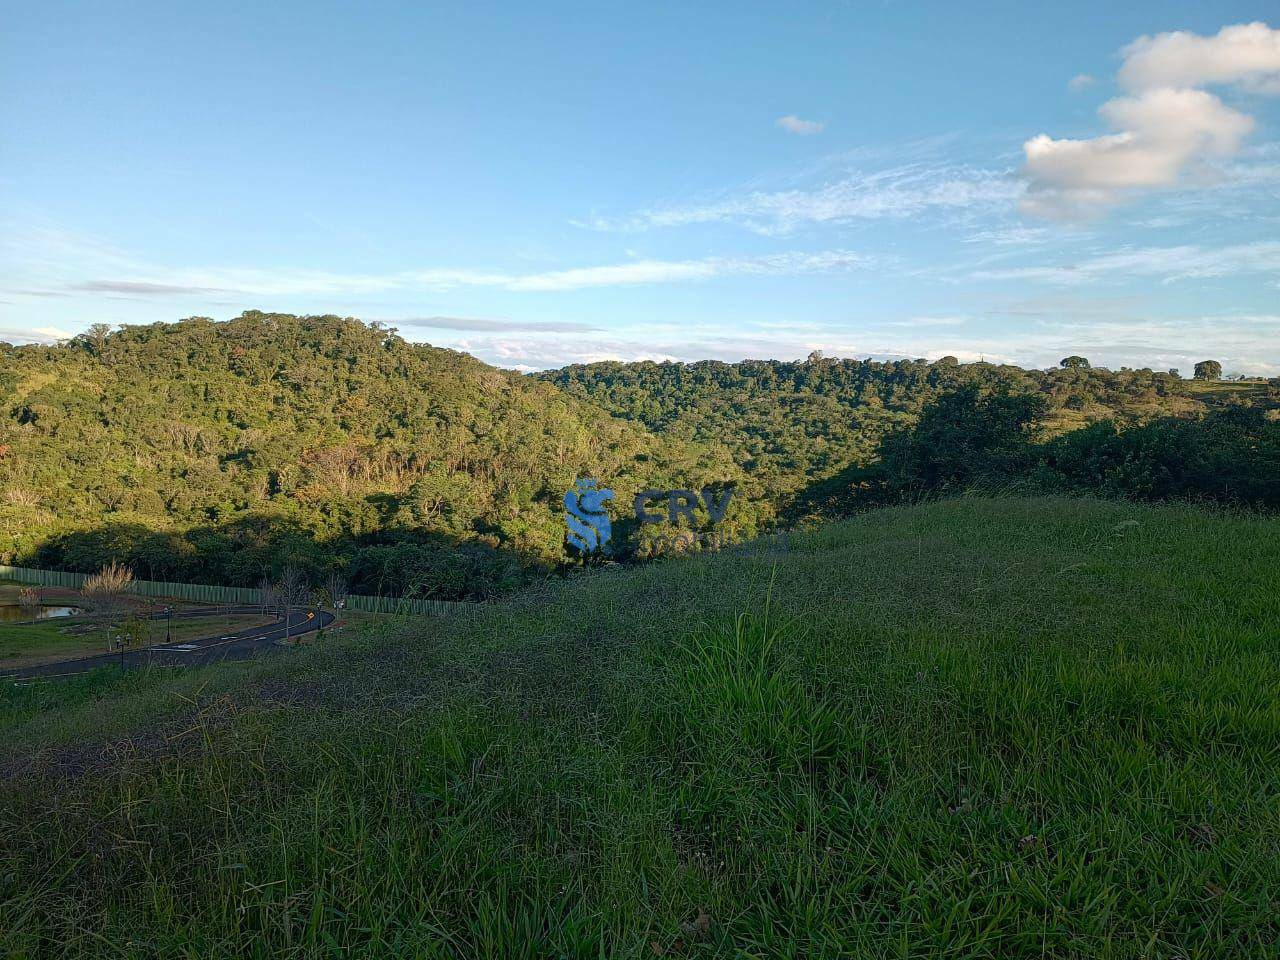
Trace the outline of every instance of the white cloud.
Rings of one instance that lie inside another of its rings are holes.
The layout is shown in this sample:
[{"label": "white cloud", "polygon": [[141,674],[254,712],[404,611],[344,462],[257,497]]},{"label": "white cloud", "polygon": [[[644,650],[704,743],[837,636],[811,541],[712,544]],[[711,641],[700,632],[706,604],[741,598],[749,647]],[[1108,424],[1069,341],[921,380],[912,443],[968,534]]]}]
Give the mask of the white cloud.
[{"label": "white cloud", "polygon": [[225,292],[215,288],[193,287],[154,283],[121,281],[90,281],[74,285],[74,290],[92,293],[115,294],[134,296],[157,296],[166,297],[178,295],[199,295],[218,292]]},{"label": "white cloud", "polygon": [[75,334],[59,328],[50,326],[41,326],[32,328],[16,327],[0,328],[0,341],[12,344],[47,344],[62,340],[70,339]]},{"label": "white cloud", "polygon": [[219,295],[266,296],[346,296],[409,291],[440,291],[469,287],[484,287],[526,292],[558,292],[590,288],[698,281],[733,276],[797,275],[839,271],[868,266],[869,258],[851,251],[838,249],[813,252],[789,252],[751,257],[714,257],[684,260],[648,260],[529,273],[433,269],[383,274],[342,274],[311,270],[219,269],[164,271],[153,268],[122,278],[67,284],[66,291],[89,295],[120,289],[143,290],[153,297],[166,296],[188,300],[195,291],[218,291]]},{"label": "white cloud", "polygon": [[[870,266],[870,257],[845,249],[783,252],[753,256],[715,256],[679,260],[647,259],[608,264],[529,272],[456,268],[432,268],[381,273],[344,273],[298,268],[166,268],[115,252],[104,258],[101,245],[90,239],[78,243],[68,234],[16,230],[4,240],[18,253],[9,265],[9,275],[23,275],[27,285],[5,291],[19,298],[106,296],[125,294],[158,302],[183,301],[192,306],[215,303],[208,296],[216,293],[222,306],[238,298],[291,297],[337,298],[484,288],[523,292],[557,292],[592,288],[701,281],[725,277],[782,276],[845,271]],[[481,326],[505,321],[427,317],[423,323]]]},{"label": "white cloud", "polygon": [[825,126],[821,121],[805,120],[793,115],[787,115],[777,119],[774,125],[790,133],[798,135],[814,135],[822,132]]},{"label": "white cloud", "polygon": [[1081,73],[1076,75],[1069,80],[1067,86],[1071,92],[1080,92],[1092,86],[1096,83],[1096,79],[1090,75]]},{"label": "white cloud", "polygon": [[1029,227],[1018,225],[978,231],[963,238],[964,243],[987,243],[1000,247],[1016,247],[1043,244],[1052,238],[1049,230],[1043,227]]},{"label": "white cloud", "polygon": [[63,340],[72,338],[74,334],[63,329],[51,326],[44,326],[33,328],[32,333],[42,340],[54,341],[55,340]]},{"label": "white cloud", "polygon": [[583,323],[570,321],[532,321],[442,316],[408,317],[380,320],[386,325],[398,327],[404,326],[445,330],[483,332],[584,332],[599,331],[598,327]]},{"label": "white cloud", "polygon": [[763,235],[785,235],[804,225],[836,224],[850,221],[913,217],[928,211],[967,213],[975,210],[1004,208],[1021,195],[1025,185],[1003,172],[959,166],[915,163],[872,172],[852,172],[817,187],[771,191],[754,191],[707,202],[645,210],[621,221],[596,217],[574,224],[591,229],[626,232],[713,223],[728,223],[743,226]]},{"label": "white cloud", "polygon": [[1261,22],[1223,26],[1216,36],[1206,37],[1183,31],[1140,37],[1123,49],[1124,63],[1117,76],[1122,87],[1131,90],[1195,87],[1220,84],[1237,84],[1258,92],[1280,93],[1280,32]]},{"label": "white cloud", "polygon": [[814,253],[787,253],[748,258],[713,258],[679,261],[644,260],[615,265],[580,268],[527,275],[513,278],[503,285],[509,289],[521,291],[560,291],[594,287],[704,280],[727,276],[760,275],[794,275],[836,271],[866,266],[870,261],[861,255],[845,250],[834,250]]},{"label": "white cloud", "polygon": [[1225,105],[1215,94],[1193,88],[1212,83],[1239,83],[1280,93],[1280,85],[1272,83],[1280,72],[1280,34],[1259,23],[1223,28],[1215,38],[1179,32],[1141,38],[1124,48],[1119,80],[1132,95],[1109,100],[1098,111],[1115,133],[1086,139],[1055,139],[1043,133],[1024,142],[1025,163],[1022,172],[1029,186],[1019,205],[1024,212],[1035,216],[1069,219],[1092,215],[1124,200],[1132,191],[1176,186],[1190,175],[1206,183],[1212,181],[1212,163],[1233,157],[1254,126],[1253,118]]},{"label": "white cloud", "polygon": [[1210,279],[1239,274],[1280,274],[1280,241],[1258,241],[1211,249],[1195,245],[1136,248],[1093,257],[1072,264],[1035,266],[975,271],[969,276],[981,280],[1030,280],[1066,285],[1093,282],[1110,276],[1133,277],[1153,277],[1165,282],[1193,279]]},{"label": "white cloud", "polygon": [[964,325],[968,320],[964,317],[916,317],[905,320],[888,322],[885,326],[896,327],[916,328],[931,327],[951,327]]},{"label": "white cloud", "polygon": [[1083,140],[1055,140],[1042,133],[1024,143],[1025,171],[1030,186],[1021,203],[1022,210],[1035,216],[1073,218],[1094,213],[1121,200],[1126,190],[1174,186],[1189,166],[1213,158],[1232,156],[1253,126],[1253,119],[1224,105],[1216,96],[1199,90],[1154,89],[1133,98],[1118,98],[1105,103],[1098,112],[1120,133]]}]

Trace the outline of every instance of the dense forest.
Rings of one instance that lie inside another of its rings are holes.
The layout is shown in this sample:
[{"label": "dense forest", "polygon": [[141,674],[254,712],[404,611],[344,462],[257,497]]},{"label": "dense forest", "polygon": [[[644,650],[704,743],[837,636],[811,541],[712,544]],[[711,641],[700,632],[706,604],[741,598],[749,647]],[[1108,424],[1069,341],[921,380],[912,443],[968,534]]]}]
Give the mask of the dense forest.
[{"label": "dense forest", "polygon": [[[250,312],[224,323],[202,318],[112,330],[102,325],[58,346],[0,346],[0,552],[8,562],[91,571],[114,559],[125,561],[143,578],[254,585],[291,565],[318,582],[336,571],[358,592],[475,599],[508,589],[532,573],[565,563],[562,496],[578,476],[597,476],[615,490],[615,556],[645,555],[654,527],[634,528],[630,500],[642,488],[734,486],[732,510],[716,532],[732,540],[809,512],[852,509],[895,492],[883,470],[933,410],[977,425],[990,397],[1026,398],[1036,409],[1013,428],[1038,443],[1075,436],[1076,487],[1088,486],[1087,457],[1124,446],[1114,438],[1159,422],[1206,423],[1226,410],[1264,410],[1277,404],[1276,383],[1210,385],[1168,372],[1096,369],[1077,356],[1048,371],[945,359],[878,362],[811,357],[801,362],[601,363],[528,376],[495,369],[461,353],[407,342],[391,328],[333,316],[307,317]],[[1127,496],[1124,478],[1112,471],[1106,492]],[[971,411],[959,417],[956,395]]]},{"label": "dense forest", "polygon": [[953,358],[880,362],[826,358],[816,354],[801,362],[747,360],[739,363],[599,363],[573,366],[537,375],[568,393],[675,440],[727,443],[739,463],[772,496],[786,497],[853,464],[867,464],[886,436],[915,422],[925,405],[938,396],[969,385],[988,391],[1040,394],[1047,403],[1046,429],[1059,434],[1103,419],[1133,424],[1160,415],[1190,415],[1207,408],[1192,384],[1174,372],[1092,369],[1083,358],[1069,358],[1070,365],[1046,371],[985,363],[960,364]]},{"label": "dense forest", "polygon": [[396,594],[415,586],[430,597],[473,598],[512,584],[524,570],[549,566],[563,557],[562,495],[580,474],[606,477],[623,498],[648,485],[690,486],[739,478],[726,452],[660,439],[536,380],[485,365],[465,354],[409,343],[386,328],[331,316],[306,318],[251,312],[225,323],[201,318],[111,331],[100,327],[58,346],[0,346],[0,389],[5,417],[0,423],[0,527],[6,559],[39,566],[91,570],[113,558],[124,559],[141,577],[254,585],[289,564],[306,570],[317,582],[330,570],[341,570],[355,591]]}]

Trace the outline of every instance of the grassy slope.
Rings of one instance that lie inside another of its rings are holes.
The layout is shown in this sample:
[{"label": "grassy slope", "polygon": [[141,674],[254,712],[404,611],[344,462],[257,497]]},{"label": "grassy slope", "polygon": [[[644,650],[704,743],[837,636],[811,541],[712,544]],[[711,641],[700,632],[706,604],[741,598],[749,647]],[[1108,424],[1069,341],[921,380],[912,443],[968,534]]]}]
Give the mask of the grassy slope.
[{"label": "grassy slope", "polygon": [[11,692],[0,706],[9,778],[0,785],[0,950],[108,956],[893,956],[1274,957],[1280,918],[1280,522],[1193,510],[1040,499],[959,501],[890,511],[720,555],[604,572],[507,606],[473,622],[430,621],[259,664]]}]

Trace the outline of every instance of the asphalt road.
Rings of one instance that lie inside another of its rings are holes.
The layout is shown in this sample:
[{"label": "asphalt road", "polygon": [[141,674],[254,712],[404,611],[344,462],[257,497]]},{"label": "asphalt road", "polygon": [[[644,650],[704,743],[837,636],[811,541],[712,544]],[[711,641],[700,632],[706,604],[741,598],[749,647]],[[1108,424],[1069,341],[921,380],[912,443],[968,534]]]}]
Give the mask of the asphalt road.
[{"label": "asphalt road", "polygon": [[[152,666],[184,666],[242,659],[278,648],[275,642],[286,638],[285,622],[282,617],[275,623],[198,639],[159,645],[144,649],[126,650],[123,656],[124,669]],[[17,680],[53,679],[77,675],[102,667],[121,668],[121,654],[105,653],[83,658],[0,671],[0,679]],[[289,638],[326,627],[334,621],[334,616],[322,610],[302,608],[289,613]],[[241,615],[261,613],[261,606],[188,609],[173,612],[174,619],[202,616],[223,616],[229,613]],[[164,614],[154,614],[153,619],[164,620]]]}]

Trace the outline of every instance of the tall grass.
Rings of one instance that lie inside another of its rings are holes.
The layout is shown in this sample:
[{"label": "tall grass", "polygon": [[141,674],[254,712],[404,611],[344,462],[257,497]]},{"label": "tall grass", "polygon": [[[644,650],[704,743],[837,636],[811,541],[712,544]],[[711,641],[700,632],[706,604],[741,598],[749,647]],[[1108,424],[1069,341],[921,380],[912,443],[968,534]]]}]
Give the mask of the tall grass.
[{"label": "tall grass", "polygon": [[1280,523],[1264,518],[1054,499],[956,501],[887,511],[727,553],[602,573],[470,618],[415,625],[269,662],[10,695],[0,811],[0,951],[26,956],[163,957],[1275,957],[1280,933]]}]

